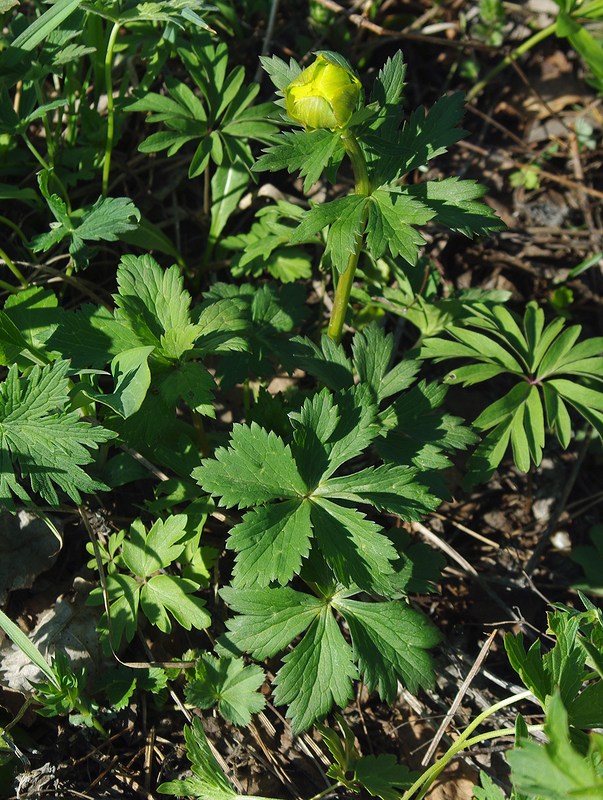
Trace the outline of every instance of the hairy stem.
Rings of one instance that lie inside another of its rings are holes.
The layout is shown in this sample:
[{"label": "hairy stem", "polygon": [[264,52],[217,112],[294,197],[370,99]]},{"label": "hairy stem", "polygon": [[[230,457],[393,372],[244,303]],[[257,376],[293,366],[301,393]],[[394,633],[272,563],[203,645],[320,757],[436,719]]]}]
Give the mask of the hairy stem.
[{"label": "hairy stem", "polygon": [[[361,233],[356,236],[353,252],[350,255],[346,269],[340,277],[336,288],[333,306],[327,331],[327,335],[338,344],[341,340],[345,317],[356,271],[365,235]],[[351,161],[355,179],[355,193],[360,195],[367,196],[372,192],[365,158],[357,139],[350,130],[344,130],[341,137],[344,147]]]}]

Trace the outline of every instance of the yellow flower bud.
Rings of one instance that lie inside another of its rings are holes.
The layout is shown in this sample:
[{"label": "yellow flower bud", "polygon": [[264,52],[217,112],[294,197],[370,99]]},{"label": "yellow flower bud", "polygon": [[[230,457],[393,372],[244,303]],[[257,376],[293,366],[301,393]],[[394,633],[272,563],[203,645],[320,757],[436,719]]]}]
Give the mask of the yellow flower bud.
[{"label": "yellow flower bud", "polygon": [[332,130],[346,127],[357,105],[361,90],[360,81],[351,71],[331,60],[325,54],[319,54],[313,64],[304,70],[285,90],[286,109],[290,118],[310,129],[326,128]]}]

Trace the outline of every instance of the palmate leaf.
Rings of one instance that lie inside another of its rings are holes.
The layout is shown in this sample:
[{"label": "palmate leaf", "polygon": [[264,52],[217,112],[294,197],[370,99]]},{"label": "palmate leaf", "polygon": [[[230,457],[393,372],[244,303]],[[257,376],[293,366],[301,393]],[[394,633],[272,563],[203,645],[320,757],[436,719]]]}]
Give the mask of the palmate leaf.
[{"label": "palmate leaf", "polygon": [[241,311],[241,318],[245,323],[245,353],[225,354],[221,357],[218,367],[218,375],[223,389],[254,376],[274,375],[275,359],[282,363],[290,361],[292,348],[290,333],[304,321],[306,315],[304,287],[299,284],[289,284],[282,286],[266,283],[259,288],[253,282],[238,286],[216,282],[204,296],[203,311],[218,300],[229,300],[237,304]]},{"label": "palmate leaf", "polygon": [[294,364],[295,368],[301,368],[317,378],[332,390],[337,391],[350,388],[355,384],[355,373],[361,384],[369,388],[377,403],[409,387],[420,368],[420,362],[408,359],[391,366],[394,354],[394,339],[392,334],[387,334],[377,323],[372,323],[355,334],[352,344],[353,359],[348,358],[342,345],[337,345],[328,336],[323,335],[319,345],[307,338],[298,337],[294,341],[296,346]]},{"label": "palmate leaf", "polygon": [[285,584],[299,573],[313,546],[318,547],[339,581],[381,594],[387,593],[389,584],[383,578],[393,571],[390,562],[398,558],[396,550],[378,526],[353,506],[364,505],[397,514],[408,520],[419,519],[439,502],[423,485],[417,470],[393,465],[356,471],[339,478],[331,477],[339,468],[364,452],[379,434],[376,418],[377,409],[369,386],[356,385],[334,396],[326,388],[306,400],[299,412],[290,412],[285,438],[254,423],[248,425],[234,424],[229,448],[218,448],[213,458],[204,460],[192,475],[206,491],[221,499],[222,506],[254,507],[232,531],[227,546],[237,552],[234,580],[237,585],[267,585],[273,581]]},{"label": "palmate leaf", "polygon": [[215,657],[210,654],[203,654],[196,665],[194,678],[190,679],[185,688],[185,696],[188,703],[203,709],[211,708],[216,704],[221,716],[236,725],[243,726],[250,724],[252,714],[261,711],[265,704],[265,697],[257,691],[264,680],[264,673],[257,665],[245,666],[242,658]]},{"label": "palmate leaf", "polygon": [[140,600],[141,608],[148,620],[166,634],[172,631],[172,616],[178,624],[186,630],[207,628],[211,622],[211,617],[205,609],[205,601],[193,595],[199,588],[199,584],[194,581],[176,576],[161,574],[154,576],[142,586]]},{"label": "palmate leaf", "polygon": [[310,726],[312,722],[326,715],[334,703],[344,707],[352,697],[352,680],[358,675],[352,660],[352,649],[343,636],[328,605],[324,600],[286,588],[279,589],[245,590],[222,589],[220,595],[240,615],[226,622],[230,632],[228,637],[238,649],[249,651],[257,659],[276,654],[302,632],[306,631],[301,641],[283,660],[283,665],[276,675],[275,701],[278,705],[289,704],[288,713],[295,733]]},{"label": "palmate leaf", "polygon": [[40,173],[40,187],[56,220],[51,226],[51,231],[33,237],[30,246],[34,252],[46,251],[66,238],[70,241],[69,250],[77,267],[82,268],[88,266],[89,260],[94,251],[87,247],[86,242],[115,241],[122,235],[137,229],[141,218],[139,211],[129,198],[100,197],[93,205],[69,213],[65,204],[57,195],[51,195],[47,190],[47,179],[43,180],[41,176],[47,173]]},{"label": "palmate leaf", "polygon": [[474,362],[449,373],[447,382],[471,385],[505,373],[511,373],[518,382],[504,395],[485,409],[474,422],[475,426],[489,432],[468,461],[469,472],[466,481],[470,485],[486,478],[497,468],[510,443],[516,465],[520,470],[527,471],[531,463],[538,465],[542,458],[547,426],[554,431],[561,446],[565,448],[570,444],[572,427],[568,406],[573,408],[603,436],[603,336],[580,341],[581,326],[565,327],[565,321],[557,319],[545,327],[544,312],[534,303],[529,303],[522,319],[504,307],[475,304],[472,309],[474,315],[464,322],[466,326],[452,325],[446,330],[456,341],[435,337],[424,340],[421,356],[433,358],[437,361],[453,358],[469,358]]},{"label": "palmate leaf", "polygon": [[420,367],[419,362],[407,359],[391,367],[394,353],[394,338],[392,334],[386,334],[382,327],[373,322],[354,336],[352,345],[354,365],[361,383],[370,387],[378,403],[385,399],[406,389],[411,385]]},{"label": "palmate leaf", "polygon": [[129,537],[124,541],[122,552],[124,563],[133,574],[141,578],[149,576],[174,562],[184,550],[188,536],[186,529],[187,519],[185,514],[171,516],[163,520],[157,520],[148,532],[139,518],[131,524]]},{"label": "palmate leaf", "polygon": [[[351,600],[348,592],[331,590],[328,596],[315,597],[289,588],[243,589],[225,588],[220,593],[224,600],[239,615],[227,621],[227,641],[238,650],[249,652],[258,660],[274,656],[303,633],[303,637],[284,658],[276,677],[275,703],[289,705],[288,713],[295,731],[300,731],[327,714],[333,703],[343,706],[351,698],[352,682],[360,672],[370,690],[376,689],[384,700],[390,701],[397,695],[397,682],[401,681],[413,691],[433,684],[433,669],[427,650],[439,641],[439,635],[429,621],[401,601],[369,603]],[[338,611],[346,620],[352,639],[352,648],[344,638],[332,611]]]},{"label": "palmate leaf", "polygon": [[92,426],[82,421],[77,411],[68,411],[69,397],[68,362],[60,361],[42,368],[35,366],[27,377],[20,378],[16,366],[10,367],[6,380],[0,386],[0,499],[10,508],[14,507],[12,495],[28,502],[29,495],[18,479],[27,479],[33,492],[40,495],[46,502],[55,505],[59,503],[57,488],[63,491],[76,503],[81,503],[81,492],[92,492],[108,488],[100,482],[91,478],[81,467],[94,461],[90,451],[112,438],[115,434],[99,426]]}]

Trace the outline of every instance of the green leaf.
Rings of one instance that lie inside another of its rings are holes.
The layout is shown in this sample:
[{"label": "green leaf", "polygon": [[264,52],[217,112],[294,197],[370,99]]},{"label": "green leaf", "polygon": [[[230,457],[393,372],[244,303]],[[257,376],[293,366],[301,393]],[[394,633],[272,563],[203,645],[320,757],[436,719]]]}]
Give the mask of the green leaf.
[{"label": "green leaf", "polygon": [[134,575],[143,578],[150,576],[161,569],[172,564],[184,550],[187,534],[186,530],[187,518],[184,514],[171,516],[164,520],[158,519],[148,532],[139,518],[131,525],[129,537],[124,541],[122,554],[124,562]]},{"label": "green leaf", "polygon": [[4,632],[18,648],[48,679],[55,687],[59,686],[55,673],[38,648],[20,628],[0,609],[0,627]]},{"label": "green leaf", "polygon": [[366,448],[378,435],[379,429],[376,423],[377,409],[372,398],[370,388],[362,385],[355,385],[348,390],[338,393],[336,397],[339,421],[327,444],[329,467],[323,477],[327,478],[335,472],[342,464],[363,452]]},{"label": "green leaf", "polygon": [[63,358],[70,360],[73,371],[85,369],[103,369],[111,360],[121,352],[141,346],[143,342],[129,327],[116,320],[108,309],[87,304],[75,312],[60,309],[59,324],[48,339],[48,347],[60,353]]},{"label": "green leaf", "polygon": [[6,380],[0,385],[0,499],[9,507],[13,507],[12,494],[27,502],[28,494],[18,482],[16,471],[29,480],[32,490],[50,504],[57,505],[60,500],[55,487],[61,488],[76,504],[81,502],[81,492],[92,492],[106,488],[102,483],[89,477],[81,467],[93,461],[90,451],[97,449],[98,444],[113,438],[114,434],[100,426],[93,426],[81,420],[78,411],[67,411],[69,399],[68,362],[59,361],[49,366],[40,368],[35,365],[27,377],[19,378],[17,366],[10,367]]},{"label": "green leaf", "polygon": [[[372,130],[379,130],[379,135],[391,141],[397,133],[402,116],[402,96],[406,69],[401,52],[397,51],[393,56],[389,57],[377,75],[371,94],[371,103],[375,103],[379,110],[375,119],[370,126]],[[385,170],[381,179],[377,176],[380,184],[387,181]],[[381,174],[380,166],[377,162],[377,168]]]},{"label": "green leaf", "polygon": [[325,604],[322,600],[308,594],[296,591],[288,587],[259,589],[244,589],[227,587],[220,590],[219,594],[230,608],[240,615],[226,622],[229,632],[228,637],[237,648],[250,653],[258,660],[270,658],[283,649],[300,634],[307,629],[320,614]]},{"label": "green leaf", "polygon": [[571,15],[562,11],[557,15],[556,26],[556,32],[558,36],[568,38],[574,48],[586,62],[588,66],[599,81],[603,80],[603,48],[600,42],[585,26],[578,23]]},{"label": "green leaf", "polygon": [[135,230],[140,220],[140,212],[128,197],[115,198],[111,197],[100,197],[91,207],[84,209],[81,213],[81,221],[76,229],[78,237],[85,240],[100,241],[115,241],[119,238],[120,234]]},{"label": "green leaf", "polygon": [[345,640],[329,608],[325,606],[314,621],[299,644],[283,659],[283,665],[273,681],[276,686],[274,700],[277,705],[288,704],[287,715],[290,719],[293,733],[299,733],[316,721],[325,717],[334,704],[343,708],[353,696],[352,681],[358,676],[352,660],[352,650]]},{"label": "green leaf", "polygon": [[205,609],[205,601],[198,597],[194,597],[193,593],[199,588],[197,582],[165,574],[160,574],[153,577],[142,586],[140,601],[142,610],[149,621],[165,633],[169,633],[173,629],[168,613],[172,615],[179,625],[187,630],[208,628],[212,619]]},{"label": "green leaf", "polygon": [[383,603],[369,603],[343,598],[337,598],[334,605],[343,615],[348,623],[352,640],[354,655],[369,691],[376,689],[383,700],[391,703],[398,694],[397,685],[399,679],[415,695],[421,687],[431,687],[434,682],[433,665],[428,650],[440,641],[440,634],[427,617],[412,609],[404,601],[394,601]]},{"label": "green leaf", "polygon": [[509,445],[513,417],[506,419],[491,430],[482,440],[470,457],[467,463],[467,472],[466,485],[471,486],[490,477],[502,460]]},{"label": "green leaf", "polygon": [[545,381],[542,385],[548,423],[549,427],[555,431],[559,442],[564,449],[568,447],[571,441],[572,433],[572,428],[571,419],[565,403],[556,391]]},{"label": "green leaf", "polygon": [[380,532],[380,528],[357,510],[338,505],[327,499],[318,497],[313,499],[311,517],[317,543],[336,576],[346,586],[355,585],[364,590],[382,593],[387,591],[387,576],[394,571],[391,562],[397,558],[397,553],[390,540]]},{"label": "green leaf", "polygon": [[[517,384],[502,397],[498,400],[488,406],[476,419],[473,424],[476,428],[485,429],[493,427],[504,421],[511,415],[516,415],[523,408],[523,404],[528,400],[532,387],[526,382],[522,382]],[[523,420],[523,412],[521,412],[521,417]]]},{"label": "green leaf", "polygon": [[164,271],[150,255],[136,256],[127,255],[122,257],[118,268],[117,277],[119,292],[114,297],[116,305],[115,319],[130,328],[140,338],[140,343],[157,347],[160,352],[169,351],[165,354],[172,358],[178,358],[183,352],[181,348],[175,350],[169,347],[175,332],[185,332],[189,340],[195,336],[195,328],[191,330],[190,307],[191,298],[184,288],[182,276],[175,265]]},{"label": "green leaf", "polygon": [[514,460],[516,465],[521,472],[528,472],[530,465],[530,452],[528,439],[524,427],[525,405],[522,405],[513,412],[513,418],[511,426],[511,442]]},{"label": "green leaf", "polygon": [[[66,238],[70,239],[69,251],[76,265],[81,268],[86,267],[93,252],[85,245],[85,241],[115,241],[123,234],[137,229],[141,214],[129,198],[99,198],[93,205],[68,213],[65,203],[56,195],[50,195],[46,191],[45,196],[57,221],[51,224],[50,232],[41,234],[33,238],[30,245],[34,252],[45,251]],[[47,172],[39,175],[40,187],[43,193],[47,177]]]},{"label": "green leaf", "polygon": [[[140,598],[140,584],[130,576],[119,573],[107,575],[106,581],[109,600],[111,624],[110,628],[111,642],[113,649],[117,652],[120,648],[122,637],[125,637],[127,642],[131,642],[137,632],[138,613]],[[87,604],[92,605],[103,605],[103,596],[100,587],[90,593]],[[105,614],[96,630],[109,632]]]},{"label": "green leaf", "polygon": [[410,386],[420,368],[419,362],[408,359],[398,363],[393,368],[389,369],[393,355],[394,341],[392,334],[385,334],[384,330],[375,323],[371,323],[355,335],[352,344],[354,363],[360,382],[370,387],[378,403],[385,399],[406,389]]},{"label": "green leaf", "polygon": [[303,191],[307,193],[319,179],[322,173],[332,162],[341,160],[343,153],[340,135],[335,132],[324,129],[319,129],[310,132],[301,130],[281,133],[274,139],[274,143],[264,150],[262,155],[254,165],[253,171],[278,171],[286,168],[290,174],[299,170],[300,177],[304,178]]},{"label": "green leaf", "polygon": [[290,449],[278,436],[259,427],[255,422],[250,426],[235,424],[232,431],[230,448],[217,448],[213,459],[204,459],[201,465],[193,471],[193,477],[208,493],[221,498],[221,504],[227,507],[237,506],[241,508],[264,503],[277,499],[299,499],[306,493],[306,487],[298,471]]},{"label": "green leaf", "polygon": [[58,308],[58,300],[55,293],[39,287],[32,286],[8,297],[4,305],[4,312],[0,314],[0,357],[7,357],[6,367],[15,362],[27,369],[32,363],[45,363],[51,349],[48,345],[48,340],[56,331],[63,314],[63,310]]},{"label": "green leaf", "polygon": [[447,386],[421,381],[417,386],[413,387],[396,400],[380,417],[383,438],[376,441],[376,448],[382,459],[401,464],[413,464],[423,470],[446,469],[451,463],[446,453],[458,449],[463,449],[477,441],[476,435],[462,425],[462,420],[440,410],[448,391]]},{"label": "green leaf", "polygon": [[[581,332],[581,326],[572,326],[565,330],[558,336],[554,340],[538,362],[537,375],[541,380],[556,372],[565,362],[566,358],[571,352]],[[548,327],[543,337],[548,333]],[[539,345],[543,344],[541,339]]]},{"label": "green leaf", "polygon": [[505,649],[511,665],[520,677],[526,688],[530,689],[540,702],[544,704],[546,696],[550,693],[551,687],[550,680],[545,671],[542,659],[540,641],[535,641],[526,653],[523,641],[523,634],[516,635],[508,633],[504,638]]},{"label": "green leaf", "polygon": [[28,342],[21,331],[4,311],[0,311],[0,363],[4,366],[9,366],[15,363],[20,356],[30,354],[36,359],[35,353],[32,353]]},{"label": "green leaf", "polygon": [[603,721],[603,680],[598,680],[597,682],[588,684],[584,689],[572,702],[568,704],[568,711],[571,724],[577,728],[586,729],[600,728]]},{"label": "green leaf", "polygon": [[233,584],[245,587],[255,583],[263,587],[275,581],[284,586],[299,572],[302,561],[309,553],[312,530],[310,522],[310,503],[291,500],[275,505],[257,508],[245,514],[241,523],[232,529],[227,542],[227,548],[237,551],[236,562],[233,575]]},{"label": "green leaf", "polygon": [[274,85],[280,90],[285,89],[302,71],[298,63],[292,57],[288,64],[277,56],[260,56],[260,61],[264,69],[268,74]]},{"label": "green leaf", "polygon": [[372,796],[381,798],[381,800],[399,800],[403,789],[408,789],[418,777],[418,773],[412,772],[404,765],[397,763],[395,756],[387,754],[365,756],[359,759],[355,765],[354,779],[364,787]]},{"label": "green leaf", "polygon": [[577,750],[570,739],[567,712],[558,693],[549,702],[545,727],[549,740],[543,747],[531,741],[524,742],[506,756],[511,766],[513,783],[518,790],[545,800],[566,800],[571,797],[577,800],[597,800],[603,791],[603,772],[601,757],[603,750],[603,737],[599,734],[590,734],[588,752],[584,753]]},{"label": "green leaf", "polygon": [[484,771],[480,771],[480,775],[481,787],[474,787],[473,792],[473,800],[506,800],[506,796],[503,792]]},{"label": "green leaf", "polygon": [[215,243],[223,230],[232,214],[236,211],[240,201],[249,184],[249,174],[242,162],[238,161],[234,163],[225,163],[217,167],[211,179],[211,192],[212,198],[210,227],[208,237],[209,243]]},{"label": "green leaf", "polygon": [[394,194],[384,189],[377,189],[371,195],[371,199],[366,236],[367,249],[375,259],[380,258],[387,248],[394,258],[399,255],[410,264],[414,266],[419,256],[418,248],[425,244],[424,238],[412,228],[412,224],[423,224],[434,216],[434,212],[412,198]]},{"label": "green leaf", "polygon": [[203,364],[193,361],[175,362],[168,371],[164,372],[157,378],[156,385],[159,395],[167,407],[171,410],[177,406],[180,400],[184,401],[191,410],[202,415],[214,417],[215,413],[213,405],[213,391],[215,387],[215,382],[211,374]]},{"label": "green leaf", "polygon": [[548,381],[548,385],[578,409],[582,406],[599,411],[603,411],[603,391],[598,391],[582,386],[575,382],[562,379],[554,379]]},{"label": "green leaf", "polygon": [[327,226],[331,226],[327,240],[327,250],[330,254],[334,264],[339,271],[343,271],[347,265],[348,260],[355,247],[356,239],[363,231],[368,198],[360,195],[352,194],[312,208],[306,212],[301,222],[290,238],[290,244],[294,245],[308,240]]},{"label": "green leaf", "polygon": [[212,708],[216,703],[221,716],[236,725],[243,726],[249,725],[252,715],[262,710],[265,705],[265,698],[258,690],[264,680],[264,672],[257,665],[245,666],[242,658],[217,658],[209,654],[203,654],[197,663],[194,678],[188,682],[185,688],[185,696],[188,703],[203,709]]},{"label": "green leaf", "polygon": [[267,798],[239,795],[234,789],[223,773],[209,745],[200,719],[194,718],[191,726],[184,726],[184,735],[187,747],[187,756],[191,764],[193,777],[182,780],[175,780],[163,783],[158,787],[157,791],[162,794],[183,795],[192,796],[201,800],[267,800]]},{"label": "green leaf", "polygon": [[321,484],[314,493],[314,497],[324,497],[343,500],[353,504],[360,503],[368,503],[380,510],[396,514],[406,521],[421,519],[439,504],[439,499],[430,495],[416,479],[418,470],[392,464],[384,464],[378,467],[369,467],[359,472],[335,478],[331,478]]},{"label": "green leaf", "polygon": [[402,156],[399,172],[401,176],[425,164],[433,158],[446,152],[451,145],[463,138],[467,132],[457,126],[463,115],[464,96],[460,92],[440,98],[427,114],[423,108],[418,109],[412,113],[402,132],[398,145]]},{"label": "green leaf", "polygon": [[503,229],[505,226],[490,207],[477,200],[483,196],[486,190],[483,186],[473,181],[453,177],[437,181],[428,181],[404,187],[401,191],[411,198],[416,198],[437,222],[453,230],[458,231],[469,237]]},{"label": "green leaf", "polygon": [[37,18],[18,36],[11,42],[11,47],[18,50],[32,51],[51,34],[50,33],[60,26],[62,22],[78,8],[83,0],[58,0],[54,5],[43,13]]},{"label": "green leaf", "polygon": [[148,364],[148,360],[154,349],[153,345],[125,350],[111,361],[111,369],[115,383],[115,391],[111,394],[106,394],[85,390],[87,395],[109,407],[125,419],[139,410],[145,398],[151,382],[151,374]]},{"label": "green leaf", "polygon": [[538,466],[542,459],[542,452],[545,442],[545,429],[544,412],[539,392],[536,386],[531,386],[530,391],[525,407],[524,425],[529,447],[531,458],[535,465]]}]

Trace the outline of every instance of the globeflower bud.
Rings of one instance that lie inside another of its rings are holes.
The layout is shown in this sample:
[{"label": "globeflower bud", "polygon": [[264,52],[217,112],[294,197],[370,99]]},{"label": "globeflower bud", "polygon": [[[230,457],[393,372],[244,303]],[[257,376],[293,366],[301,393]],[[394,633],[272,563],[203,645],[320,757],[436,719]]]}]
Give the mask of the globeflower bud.
[{"label": "globeflower bud", "polygon": [[361,90],[360,81],[350,70],[331,60],[323,54],[319,54],[314,62],[285,88],[286,109],[290,118],[310,129],[324,128],[333,130],[346,127],[357,105]]}]

